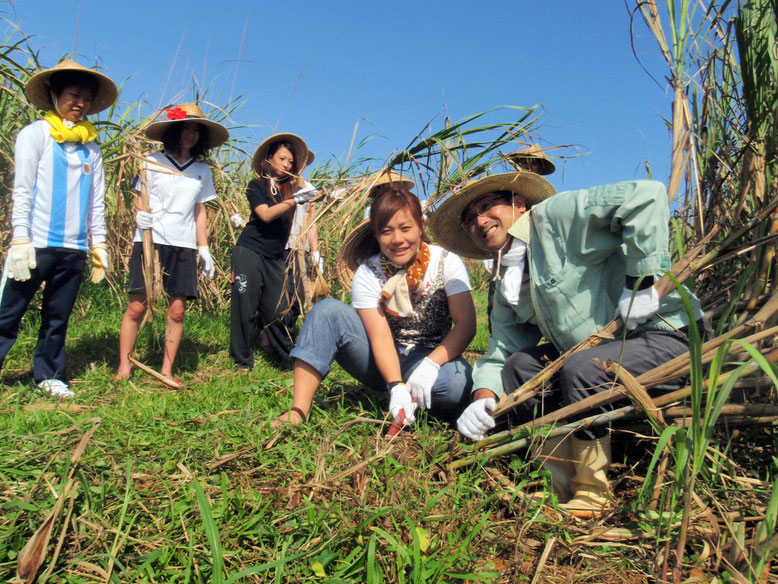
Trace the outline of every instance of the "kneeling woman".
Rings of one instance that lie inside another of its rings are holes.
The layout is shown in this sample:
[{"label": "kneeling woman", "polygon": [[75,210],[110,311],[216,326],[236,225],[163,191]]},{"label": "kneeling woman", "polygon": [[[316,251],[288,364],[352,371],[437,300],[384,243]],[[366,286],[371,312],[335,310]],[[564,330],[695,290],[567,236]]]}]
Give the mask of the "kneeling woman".
[{"label": "kneeling woman", "polygon": [[398,422],[409,424],[415,421],[415,407],[427,408],[434,417],[453,420],[468,404],[471,385],[471,368],[461,355],[475,334],[476,317],[466,268],[459,257],[427,242],[420,202],[410,191],[393,187],[377,196],[370,207],[370,220],[359,227],[347,240],[343,255],[348,256],[350,249],[366,258],[356,270],[352,287],[353,308],[331,298],[317,303],[307,316],[297,343],[291,354],[294,359],[294,397],[290,411],[281,415],[277,421],[297,424],[307,419],[315,393],[334,360],[360,382],[377,390],[390,390],[390,411]]},{"label": "kneeling woman", "polygon": [[198,254],[204,264],[203,275],[213,279],[215,266],[208,247],[206,202],[216,198],[212,173],[206,161],[207,151],[224,143],[229,137],[228,131],[222,124],[206,119],[197,104],[189,103],[167,110],[166,119],[150,124],[144,132],[149,139],[163,142],[164,149],[149,156],[144,164],[151,212],[143,211],[139,192],[136,217],[137,230],[130,262],[129,303],[121,324],[120,341],[120,357],[117,378],[128,378],[131,371],[130,356],[137,338],[139,325],[147,309],[146,285],[142,265],[142,231],[149,228],[161,263],[163,288],[168,301],[166,320],[164,356],[160,373],[173,380],[173,366],[183,334],[183,323],[186,300],[198,298],[197,275]]}]

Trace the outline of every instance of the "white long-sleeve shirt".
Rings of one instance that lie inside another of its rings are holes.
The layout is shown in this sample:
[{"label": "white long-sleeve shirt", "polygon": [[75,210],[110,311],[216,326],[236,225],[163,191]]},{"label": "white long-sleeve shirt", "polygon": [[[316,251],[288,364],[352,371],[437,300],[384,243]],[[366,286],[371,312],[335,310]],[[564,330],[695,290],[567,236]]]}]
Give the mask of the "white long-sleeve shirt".
[{"label": "white long-sleeve shirt", "polygon": [[39,120],[23,128],[17,136],[15,150],[15,174],[13,194],[12,224],[14,237],[29,237],[35,248],[49,247],[88,250],[88,235],[91,235],[92,245],[103,243],[105,239],[104,171],[100,148],[94,141],[84,144],[68,142],[59,144],[51,138],[48,121]]}]

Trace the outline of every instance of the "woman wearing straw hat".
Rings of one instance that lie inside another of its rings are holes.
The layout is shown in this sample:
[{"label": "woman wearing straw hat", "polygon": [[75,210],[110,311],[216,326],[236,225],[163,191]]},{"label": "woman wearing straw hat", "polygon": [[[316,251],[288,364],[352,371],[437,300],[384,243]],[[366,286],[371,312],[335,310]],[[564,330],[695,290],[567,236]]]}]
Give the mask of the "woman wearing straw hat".
[{"label": "woman wearing straw hat", "polygon": [[[669,268],[668,233],[669,213],[664,185],[654,181],[631,181],[556,194],[548,181],[533,172],[516,172],[490,176],[470,183],[444,201],[431,217],[431,230],[444,247],[471,258],[495,257],[500,278],[496,289],[488,351],[474,366],[473,402],[457,421],[460,432],[472,440],[480,439],[496,424],[490,415],[498,397],[517,388],[540,372],[549,361],[600,330],[618,314],[624,321],[627,335],[569,355],[544,397],[531,398],[514,410],[520,423],[529,421],[539,412],[549,412],[611,387],[612,379],[600,364],[610,360],[637,376],[687,351],[689,322],[678,290],[660,299],[653,282]],[[552,477],[553,490],[572,513],[587,517],[601,510],[611,497],[607,474],[611,461],[610,436],[607,427],[582,428],[571,436],[545,440],[538,454]],[[703,318],[698,300],[688,292],[695,318]]]},{"label": "woman wearing straw hat", "polygon": [[256,176],[248,185],[247,194],[251,215],[238,240],[231,257],[232,276],[231,301],[230,355],[239,368],[250,370],[254,365],[254,356],[251,346],[255,317],[259,311],[259,325],[264,332],[270,347],[277,356],[281,369],[291,369],[292,363],[289,354],[294,344],[293,328],[296,313],[290,307],[294,293],[294,280],[286,274],[287,259],[290,252],[287,245],[297,209],[318,195],[317,191],[299,176],[310,158],[306,143],[298,136],[287,132],[270,136],[259,145],[253,157],[252,164]]},{"label": "woman wearing straw hat", "polygon": [[333,299],[326,299],[316,304],[305,319],[298,342],[291,354],[295,359],[293,403],[289,411],[281,415],[277,421],[298,424],[308,417],[315,392],[335,361],[359,381],[377,390],[388,390],[390,394],[389,408],[398,425],[414,423],[416,407],[427,408],[434,417],[453,420],[470,400],[470,367],[461,355],[475,334],[475,313],[466,267],[457,256],[427,242],[420,202],[417,197],[406,189],[396,187],[384,190],[374,198],[370,208],[370,218],[348,235],[338,258],[354,274],[351,291],[353,308]]},{"label": "woman wearing straw hat", "polygon": [[[216,269],[207,242],[207,214],[205,203],[216,198],[212,174],[205,159],[209,149],[218,147],[230,137],[223,125],[206,118],[194,102],[167,109],[163,119],[152,123],[145,129],[145,135],[152,140],[162,142],[163,150],[151,154],[144,162],[144,168],[136,184],[139,194],[136,209],[137,229],[130,263],[129,302],[121,324],[118,378],[127,379],[131,372],[130,356],[137,337],[139,325],[148,307],[145,278],[143,272],[142,230],[150,230],[162,271],[162,284],[168,303],[166,318],[164,356],[160,373],[173,380],[173,367],[182,336],[186,300],[198,298],[197,271],[198,255],[203,263],[203,276],[213,278]],[[143,182],[148,193],[149,210],[142,209]]]},{"label": "woman wearing straw hat", "polygon": [[[101,281],[110,265],[105,240],[103,163],[95,129],[84,117],[107,109],[117,98],[117,88],[109,77],[66,59],[56,66],[33,75],[24,88],[29,102],[46,111],[44,118],[23,128],[16,139],[12,221],[13,240],[7,256],[0,291],[0,366],[16,339],[20,321],[33,295],[44,281],[41,322],[33,363],[33,377],[39,387],[54,396],[69,397],[74,394],[65,381],[65,342],[69,317],[80,285],[88,250],[93,260],[93,283]],[[91,252],[88,246],[91,235]]]}]

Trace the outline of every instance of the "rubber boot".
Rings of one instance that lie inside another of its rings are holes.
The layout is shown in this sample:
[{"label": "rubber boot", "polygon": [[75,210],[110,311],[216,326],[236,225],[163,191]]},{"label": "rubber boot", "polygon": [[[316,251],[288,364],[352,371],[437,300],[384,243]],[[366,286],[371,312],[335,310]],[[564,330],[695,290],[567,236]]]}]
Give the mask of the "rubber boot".
[{"label": "rubber boot", "polygon": [[572,482],[574,496],[564,507],[572,514],[579,517],[590,518],[602,512],[611,499],[611,491],[607,476],[607,472],[611,464],[611,446],[610,435],[599,439],[591,440],[582,440],[572,437],[572,457],[575,468],[575,475]]},{"label": "rubber boot", "polygon": [[[574,475],[574,468],[572,454],[572,440],[567,436],[560,436],[545,439],[539,447],[533,448],[533,454],[536,459],[541,462],[543,468],[551,474],[551,486],[560,503],[566,503],[572,496],[572,482]],[[537,497],[543,493],[536,493]]]}]

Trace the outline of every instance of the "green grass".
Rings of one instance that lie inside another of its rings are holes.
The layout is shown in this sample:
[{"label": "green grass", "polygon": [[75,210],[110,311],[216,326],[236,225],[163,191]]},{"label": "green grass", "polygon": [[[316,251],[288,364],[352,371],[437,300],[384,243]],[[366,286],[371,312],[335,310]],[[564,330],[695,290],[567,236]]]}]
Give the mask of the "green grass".
[{"label": "green grass", "polygon": [[[62,548],[48,581],[74,583],[98,580],[116,582],[301,582],[513,582],[531,578],[546,541],[553,535],[570,545],[581,530],[571,521],[518,499],[499,477],[521,486],[544,479],[544,474],[528,467],[523,455],[489,463],[493,476],[476,466],[452,473],[445,464],[470,446],[458,444],[452,428],[424,419],[394,443],[386,444],[382,436],[386,396],[361,387],[336,366],[317,395],[311,418],[306,425],[274,432],[268,423],[291,402],[292,375],[261,359],[252,373],[234,371],[228,356],[228,313],[190,309],[178,364],[186,389],[172,392],[138,371],[127,384],[111,381],[117,361],[118,329],[123,309],[104,288],[85,284],[75,309],[68,340],[68,362],[77,396],[64,407],[50,409],[53,402],[33,390],[29,371],[38,325],[35,306],[29,312],[0,382],[0,582],[14,577],[17,554],[51,509],[71,467],[69,454],[97,417],[101,422],[74,474],[78,485]],[[633,582],[648,565],[650,554],[635,558],[616,547],[604,547],[593,557],[587,545],[559,549],[549,573],[561,577],[578,572],[581,579],[613,580],[627,569]],[[148,364],[159,366],[161,319],[141,335],[137,352]],[[477,291],[480,328],[472,349],[484,350],[486,291]],[[608,520],[611,526],[641,528],[626,505]],[[64,521],[58,520],[40,573],[48,568]],[[641,457],[627,444],[617,458],[638,465]],[[629,503],[636,495],[628,480],[620,495]]]},{"label": "green grass", "polygon": [[[255,573],[245,579],[296,581],[313,578],[315,567],[339,581],[435,581],[461,575],[475,581],[492,579],[494,572],[485,558],[513,545],[500,539],[484,521],[495,510],[494,495],[483,491],[480,474],[441,475],[442,464],[449,456],[454,433],[434,423],[420,423],[412,438],[387,448],[380,436],[385,397],[360,387],[339,369],[325,381],[309,424],[277,433],[267,423],[290,403],[292,376],[261,360],[251,374],[234,371],[228,357],[227,313],[188,312],[179,368],[186,390],[169,392],[138,371],[127,384],[110,380],[117,361],[117,333],[122,310],[103,289],[85,285],[73,315],[68,342],[68,362],[77,396],[70,403],[89,408],[79,412],[30,408],[52,402],[33,390],[29,370],[38,322],[34,305],[28,312],[18,342],[8,357],[0,399],[0,509],[0,581],[12,577],[17,553],[49,510],[69,468],[68,454],[95,417],[102,421],[75,474],[80,486],[64,547],[51,581],[80,582],[99,567],[106,573],[113,557],[112,581],[227,582],[245,570]],[[140,337],[138,354],[153,365],[160,359],[151,337],[161,335],[162,321]],[[473,539],[494,540],[486,555],[469,549]],[[216,464],[225,454],[244,452],[226,464]],[[354,423],[355,416],[376,420]]]}]

